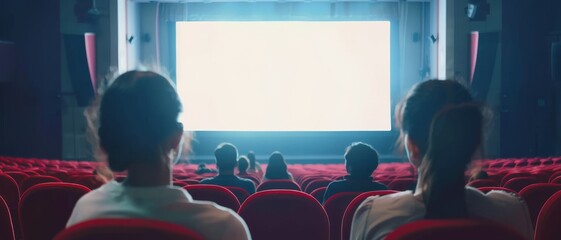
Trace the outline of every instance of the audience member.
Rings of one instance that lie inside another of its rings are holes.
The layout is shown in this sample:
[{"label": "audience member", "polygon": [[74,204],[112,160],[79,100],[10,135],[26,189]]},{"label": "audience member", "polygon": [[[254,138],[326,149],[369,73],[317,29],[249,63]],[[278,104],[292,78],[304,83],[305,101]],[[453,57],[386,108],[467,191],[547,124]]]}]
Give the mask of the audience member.
[{"label": "audience member", "polygon": [[204,163],[200,163],[198,166],[197,171],[196,169],[195,173],[200,175],[210,173],[215,173],[219,172],[217,170],[208,168]]},{"label": "audience member", "polygon": [[76,205],[66,226],[71,226],[88,220],[100,218],[148,218],[175,223],[198,232],[205,239],[251,239],[248,228],[242,219],[234,211],[209,202],[194,201],[187,191],[181,188],[172,186],[171,170],[174,163],[180,156],[183,136],[183,125],[177,121],[181,108],[181,103],[174,87],[169,80],[153,72],[131,71],[119,76],[103,95],[100,102],[99,109],[89,111],[90,126],[98,126],[91,133],[99,138],[99,154],[105,156],[101,159],[106,159],[111,170],[118,172],[128,171],[128,177],[121,183],[113,180],[83,196]]},{"label": "audience member", "polygon": [[261,178],[263,175],[263,171],[260,164],[257,162],[255,153],[253,151],[249,151],[247,155],[247,157],[249,160],[250,165],[249,166],[248,172],[251,173],[257,173]]},{"label": "audience member", "polygon": [[255,185],[251,180],[238,177],[234,173],[235,169],[238,164],[238,150],[233,144],[229,143],[222,143],[216,148],[214,152],[217,164],[218,171],[218,176],[201,180],[200,183],[203,184],[212,184],[216,185],[225,186],[239,187],[245,189],[249,194],[255,193]]},{"label": "audience member", "polygon": [[469,181],[484,179],[489,179],[489,176],[487,172],[481,169],[481,170],[478,171],[474,173],[471,177]]},{"label": "audience member", "polygon": [[273,180],[273,179],[277,180],[281,179],[289,180],[293,180],[293,178],[292,174],[288,172],[286,163],[283,156],[280,152],[276,151],[271,154],[269,158],[269,162],[267,166],[266,171],[264,178],[264,181],[269,180]]},{"label": "audience member", "polygon": [[249,166],[249,161],[247,157],[245,156],[240,156],[238,159],[238,175],[241,176],[245,175],[249,175],[247,171]]},{"label": "audience member", "polygon": [[415,193],[408,191],[388,195],[367,198],[359,207],[354,216],[351,233],[351,239],[381,239],[401,225],[420,219],[439,219],[480,218],[492,220],[505,225],[520,233],[528,240],[532,239],[533,228],[526,205],[522,200],[515,196],[502,191],[491,191],[487,195],[471,187],[465,187],[465,171],[482,142],[483,117],[479,107],[459,104],[473,101],[467,90],[458,83],[453,81],[430,80],[419,84],[414,87],[398,111],[397,119],[400,124],[404,143],[408,158],[419,170],[417,187]]},{"label": "audience member", "polygon": [[345,192],[365,192],[379,190],[388,190],[386,185],[373,181],[372,174],[377,167],[379,162],[378,158],[379,158],[377,151],[367,144],[360,142],[355,142],[346,148],[344,156],[346,169],[348,175],[342,180],[331,182],[328,186],[324,195],[323,202],[327,201],[328,198],[338,193]]}]

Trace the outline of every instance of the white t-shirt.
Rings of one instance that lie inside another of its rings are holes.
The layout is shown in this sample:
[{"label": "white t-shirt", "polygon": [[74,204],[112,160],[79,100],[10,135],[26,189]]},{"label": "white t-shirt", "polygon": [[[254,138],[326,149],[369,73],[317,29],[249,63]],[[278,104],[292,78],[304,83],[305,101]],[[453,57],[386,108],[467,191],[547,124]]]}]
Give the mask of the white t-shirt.
[{"label": "white t-shirt", "polygon": [[[351,235],[351,240],[362,239],[374,240],[379,239],[384,239],[387,235],[400,226],[414,221],[423,219],[426,212],[425,206],[421,195],[414,194],[410,191],[406,191],[384,196],[376,196],[367,198],[359,207],[355,213],[352,224]],[[520,233],[525,239],[532,240],[534,230],[526,204],[519,198],[513,194],[500,191],[491,191],[485,194],[471,187],[466,187],[466,200],[468,213],[471,217],[482,218],[492,220],[505,225]]]},{"label": "white t-shirt", "polygon": [[187,191],[181,188],[172,186],[144,187],[129,187],[115,181],[111,181],[101,187],[83,196],[77,203],[68,222],[66,227],[88,220],[102,218],[145,218],[159,220],[178,224],[197,232],[207,239],[251,239],[247,226],[240,216],[231,210],[207,201],[194,201]]}]

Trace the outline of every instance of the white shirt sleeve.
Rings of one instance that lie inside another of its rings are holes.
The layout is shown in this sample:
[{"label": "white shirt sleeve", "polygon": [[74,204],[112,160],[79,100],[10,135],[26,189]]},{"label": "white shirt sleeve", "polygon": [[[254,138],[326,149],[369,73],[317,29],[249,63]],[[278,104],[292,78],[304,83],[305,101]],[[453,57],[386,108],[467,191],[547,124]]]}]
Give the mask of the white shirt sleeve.
[{"label": "white shirt sleeve", "polygon": [[351,240],[373,240],[384,239],[387,235],[400,226],[406,223],[419,219],[424,213],[417,205],[410,191],[383,196],[375,196],[367,198],[358,208],[354,215],[351,227]]}]

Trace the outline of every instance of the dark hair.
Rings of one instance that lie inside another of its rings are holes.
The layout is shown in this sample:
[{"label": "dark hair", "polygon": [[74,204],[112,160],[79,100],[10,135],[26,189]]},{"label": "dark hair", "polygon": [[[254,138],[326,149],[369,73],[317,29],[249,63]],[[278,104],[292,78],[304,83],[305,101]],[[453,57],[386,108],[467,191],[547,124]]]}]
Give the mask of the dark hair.
[{"label": "dark hair", "polygon": [[229,143],[222,143],[217,146],[217,147],[214,152],[215,157],[217,162],[217,166],[219,170],[229,170],[234,169],[237,163],[238,154],[238,150],[237,149],[233,144]]},{"label": "dark hair", "polygon": [[355,142],[346,148],[344,157],[346,162],[347,169],[350,175],[361,177],[367,177],[371,175],[377,167],[379,162],[379,156],[377,152],[373,147],[368,144],[361,142]]},{"label": "dark hair", "polygon": [[282,154],[280,152],[276,151],[271,154],[269,158],[269,162],[266,169],[265,178],[270,179],[287,179],[291,177],[288,173],[287,169],[287,165]]},{"label": "dark hair", "polygon": [[430,219],[438,219],[461,218],[467,217],[467,210],[465,200],[465,172],[473,157],[482,142],[483,117],[481,107],[474,105],[459,105],[453,107],[447,108],[436,115],[430,129],[428,150],[420,166],[420,177],[421,187],[426,208],[426,213],[425,218]]},{"label": "dark hair", "polygon": [[249,160],[249,169],[254,170],[258,169],[257,168],[256,163],[256,157],[254,152],[253,151],[249,151],[247,155],[247,157]]},{"label": "dark hair", "polygon": [[472,97],[465,87],[458,82],[453,80],[427,80],[414,86],[403,101],[397,106],[396,113],[397,126],[402,128],[399,144],[403,144],[403,135],[408,134],[409,138],[420,148],[421,157],[425,155],[428,145],[429,127],[435,115],[446,106],[472,102]]},{"label": "dark hair", "polygon": [[96,131],[100,146],[105,150],[110,168],[115,171],[124,171],[132,164],[152,164],[160,161],[165,154],[162,149],[162,144],[174,133],[183,128],[177,120],[182,108],[179,98],[173,85],[168,79],[156,73],[148,71],[130,71],[118,76],[102,97],[98,112],[99,118],[99,127]]},{"label": "dark hair", "polygon": [[238,159],[238,168],[240,173],[246,173],[248,169],[249,165],[249,161],[247,157],[245,156],[240,156]]}]

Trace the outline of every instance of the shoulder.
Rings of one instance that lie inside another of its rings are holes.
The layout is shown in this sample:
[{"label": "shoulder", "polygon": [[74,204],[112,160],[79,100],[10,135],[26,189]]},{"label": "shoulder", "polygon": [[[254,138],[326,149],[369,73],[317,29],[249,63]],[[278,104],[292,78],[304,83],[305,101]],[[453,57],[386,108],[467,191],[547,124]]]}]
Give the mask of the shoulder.
[{"label": "shoulder", "polygon": [[370,197],[363,201],[356,211],[353,220],[351,230],[351,239],[382,239],[388,234],[398,227],[404,224],[421,218],[424,214],[424,208],[422,203],[413,195],[411,191],[406,191],[383,196],[376,196]]},{"label": "shoulder", "polygon": [[215,180],[215,178],[213,177],[209,178],[206,178],[199,181],[200,183],[211,182]]},{"label": "shoulder", "polygon": [[491,204],[501,206],[507,206],[518,205],[525,206],[525,202],[518,196],[516,194],[503,191],[494,190],[487,193],[484,193],[474,188],[470,187],[466,187],[466,196],[468,203],[475,204],[482,204],[486,205]]}]

